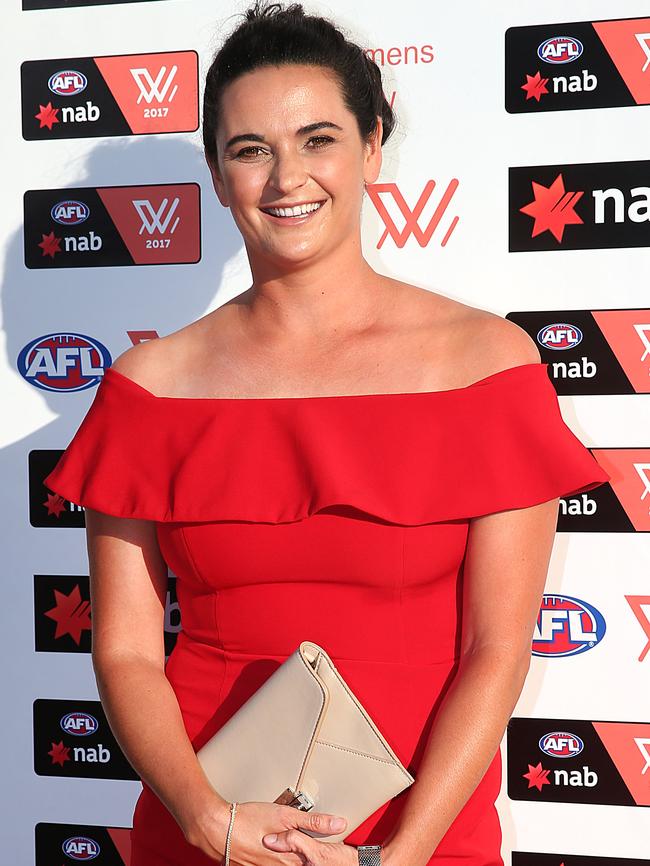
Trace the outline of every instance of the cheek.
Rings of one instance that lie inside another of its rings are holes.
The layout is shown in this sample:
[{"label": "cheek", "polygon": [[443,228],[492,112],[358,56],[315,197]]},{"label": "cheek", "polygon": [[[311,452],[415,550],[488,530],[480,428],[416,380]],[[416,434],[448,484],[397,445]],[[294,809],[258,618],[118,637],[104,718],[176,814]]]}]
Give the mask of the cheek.
[{"label": "cheek", "polygon": [[267,179],[267,172],[265,168],[249,166],[244,170],[240,167],[235,167],[226,179],[228,194],[231,200],[231,205],[235,207],[239,205],[255,204],[260,200],[261,194]]},{"label": "cheek", "polygon": [[349,201],[352,206],[359,197],[363,184],[362,166],[355,160],[348,158],[327,163],[322,165],[316,178],[322,187],[334,197],[338,199],[338,204],[344,204]]}]

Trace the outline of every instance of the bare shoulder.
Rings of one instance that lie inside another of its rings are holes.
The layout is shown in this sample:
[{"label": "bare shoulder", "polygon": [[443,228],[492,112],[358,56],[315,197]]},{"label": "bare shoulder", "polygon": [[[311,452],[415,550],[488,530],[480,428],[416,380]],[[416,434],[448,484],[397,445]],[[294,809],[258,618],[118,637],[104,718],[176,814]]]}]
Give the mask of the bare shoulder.
[{"label": "bare shoulder", "polygon": [[170,342],[169,337],[159,337],[135,345],[122,352],[112,363],[111,367],[120,373],[144,387],[155,392],[157,382],[161,377],[161,369],[164,365],[166,354],[166,344]]},{"label": "bare shoulder", "polygon": [[151,339],[128,348],[113,361],[112,367],[141,386],[155,394],[173,394],[177,385],[182,379],[187,366],[188,358],[196,339],[195,335],[200,329],[199,322],[195,322],[167,335]]},{"label": "bare shoulder", "polygon": [[463,386],[477,380],[513,367],[541,361],[540,353],[534,341],[522,327],[500,315],[480,307],[467,304],[431,290],[403,284],[408,291],[412,307],[430,338],[437,364],[447,361],[447,379],[450,387]]},{"label": "bare shoulder", "polygon": [[468,345],[476,344],[472,356],[483,365],[487,371],[483,375],[489,375],[511,367],[532,363],[540,363],[541,357],[537,345],[527,332],[514,322],[492,312],[478,308],[471,308],[472,312],[467,317],[465,324],[467,331]]},{"label": "bare shoulder", "polygon": [[[205,359],[211,350],[216,350],[220,332],[226,336],[232,318],[233,302],[229,302],[168,334],[135,345],[127,349],[113,361],[112,367],[154,394],[170,395],[181,394],[187,389],[188,377],[192,370],[205,368]],[[203,390],[199,384],[198,391]]]}]

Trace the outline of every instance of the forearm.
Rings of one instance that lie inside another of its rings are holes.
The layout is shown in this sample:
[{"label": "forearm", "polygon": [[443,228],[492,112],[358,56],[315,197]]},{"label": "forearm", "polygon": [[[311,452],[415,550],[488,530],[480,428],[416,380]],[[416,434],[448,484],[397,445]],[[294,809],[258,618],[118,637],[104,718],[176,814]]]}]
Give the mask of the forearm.
[{"label": "forearm", "polygon": [[507,724],[522,688],[528,666],[528,660],[515,659],[505,650],[484,650],[465,656],[449,689],[442,702],[429,735],[423,757],[413,785],[408,789],[406,802],[396,825],[384,843],[383,860],[387,866],[425,866],[451,824],[479,783],[497,752]]},{"label": "forearm", "polygon": [[204,809],[222,809],[226,827],[228,822],[226,801],[211,787],[199,763],[185,728],[176,696],[163,670],[144,659],[126,657],[95,665],[95,674],[102,704],[113,733],[131,765],[167,808],[185,832]]}]

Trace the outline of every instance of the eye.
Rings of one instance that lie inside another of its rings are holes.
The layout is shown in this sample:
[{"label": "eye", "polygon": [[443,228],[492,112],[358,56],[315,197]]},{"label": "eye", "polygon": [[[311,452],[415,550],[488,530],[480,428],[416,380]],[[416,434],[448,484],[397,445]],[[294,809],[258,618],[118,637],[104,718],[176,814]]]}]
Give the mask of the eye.
[{"label": "eye", "polygon": [[260,147],[256,145],[252,145],[241,149],[236,153],[235,158],[250,156],[256,156],[259,155],[253,152],[257,151],[263,153],[267,152]]},{"label": "eye", "polygon": [[316,136],[312,136],[307,143],[316,142],[315,148],[311,149],[319,149],[330,143],[331,143],[335,140],[331,136],[323,135]]}]

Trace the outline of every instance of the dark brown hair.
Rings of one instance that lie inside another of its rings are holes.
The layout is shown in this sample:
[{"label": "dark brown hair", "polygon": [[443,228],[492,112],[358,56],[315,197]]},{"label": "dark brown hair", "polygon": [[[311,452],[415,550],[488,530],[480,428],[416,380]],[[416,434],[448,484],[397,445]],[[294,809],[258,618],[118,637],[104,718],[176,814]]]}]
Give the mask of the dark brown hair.
[{"label": "dark brown hair", "polygon": [[245,20],[230,34],[214,57],[206,76],[204,96],[202,133],[206,160],[217,165],[216,133],[219,121],[220,97],[226,85],[245,73],[261,67],[273,65],[301,64],[326,67],[333,71],[339,83],[345,105],[356,117],[362,140],[367,141],[377,128],[376,116],[382,117],[382,146],[389,137],[395,125],[394,113],[383,92],[381,70],[359,45],[348,40],[334,24],[325,18],[306,14],[301,4],[294,3],[286,7],[279,3],[268,3],[264,0],[257,0],[244,14]]}]

